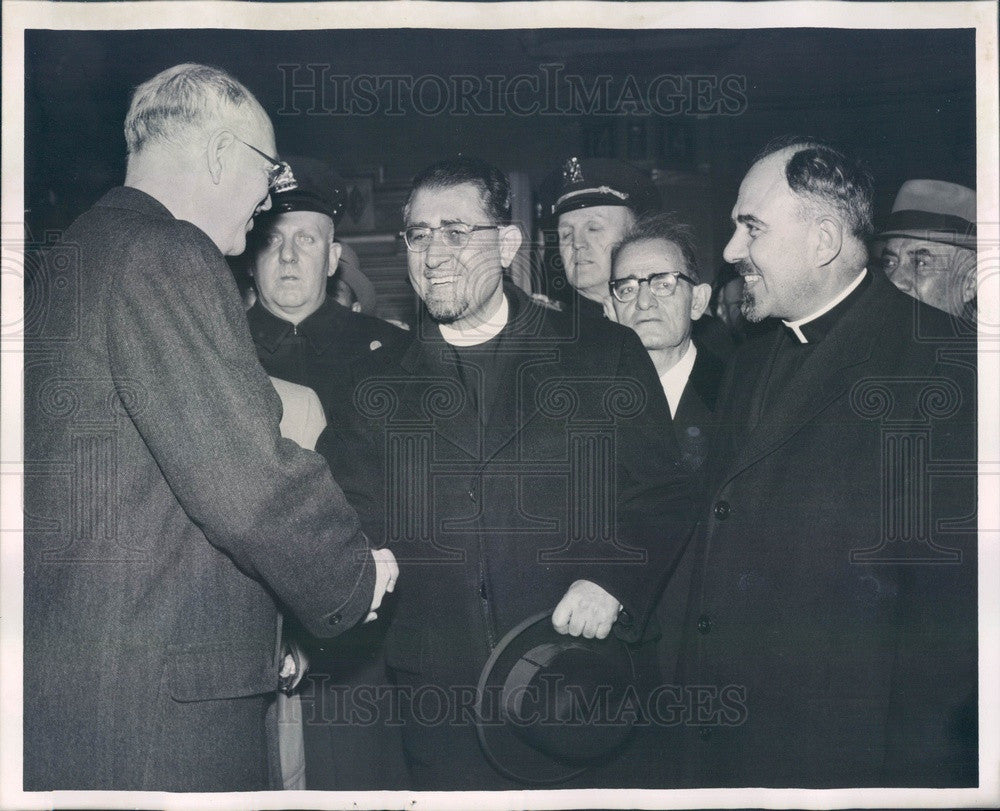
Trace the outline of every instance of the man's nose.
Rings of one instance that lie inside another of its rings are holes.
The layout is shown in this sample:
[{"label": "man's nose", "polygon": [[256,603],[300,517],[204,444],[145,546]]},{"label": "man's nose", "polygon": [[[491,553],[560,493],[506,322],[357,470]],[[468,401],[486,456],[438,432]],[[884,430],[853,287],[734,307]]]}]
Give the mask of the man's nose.
[{"label": "man's nose", "polygon": [[747,239],[740,229],[736,229],[723,251],[723,257],[725,261],[731,264],[735,264],[740,260],[746,258],[747,254]]},{"label": "man's nose", "polygon": [[291,263],[297,261],[297,255],[294,244],[294,240],[288,239],[283,239],[279,251],[279,259],[284,263]]},{"label": "man's nose", "polygon": [[263,202],[259,205],[257,210],[259,214],[267,211],[271,209],[272,205],[271,195],[268,193]]},{"label": "man's nose", "polygon": [[914,274],[903,271],[898,265],[895,269],[888,269],[885,271],[891,282],[901,291],[907,293],[912,293],[916,288]]},{"label": "man's nose", "polygon": [[644,280],[639,285],[636,301],[637,308],[641,310],[646,310],[658,306],[657,298],[653,295],[648,281]]},{"label": "man's nose", "polygon": [[424,253],[424,262],[426,267],[431,269],[439,267],[447,263],[453,255],[454,250],[446,245],[439,232],[432,232],[429,246]]}]

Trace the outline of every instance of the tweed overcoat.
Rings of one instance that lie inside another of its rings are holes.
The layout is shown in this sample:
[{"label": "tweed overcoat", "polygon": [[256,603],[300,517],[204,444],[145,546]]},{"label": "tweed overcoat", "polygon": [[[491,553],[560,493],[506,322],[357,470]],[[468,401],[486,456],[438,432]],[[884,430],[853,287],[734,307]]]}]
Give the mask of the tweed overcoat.
[{"label": "tweed overcoat", "polygon": [[219,250],[200,229],[174,218],[158,201],[134,188],[114,188],[74,223],[40,263],[31,294],[38,306],[27,329],[25,458],[24,771],[26,789],[245,790],[273,786],[278,773],[267,734],[276,686],[281,603],[318,635],[333,636],[363,618],[371,602],[375,573],[366,537],[322,459],[279,436],[280,400],[256,359],[235,282]]},{"label": "tweed overcoat", "polygon": [[878,273],[816,346],[771,409],[759,410],[759,383],[785,335],[782,329],[745,344],[731,361],[719,400],[718,437],[704,518],[692,548],[697,555],[678,679],[689,693],[687,713],[678,727],[678,781],[698,786],[920,786],[976,784],[976,368],[974,343],[944,339],[947,316],[902,294]]}]

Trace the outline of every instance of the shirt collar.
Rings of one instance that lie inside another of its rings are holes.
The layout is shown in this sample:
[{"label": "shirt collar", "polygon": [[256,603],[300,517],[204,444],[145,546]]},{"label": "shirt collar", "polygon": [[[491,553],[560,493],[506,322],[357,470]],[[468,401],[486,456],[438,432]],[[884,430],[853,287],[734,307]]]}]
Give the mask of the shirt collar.
[{"label": "shirt collar", "polygon": [[465,347],[482,344],[494,338],[501,332],[508,322],[509,316],[509,307],[506,294],[504,294],[499,307],[485,322],[466,330],[458,329],[442,322],[438,325],[441,336],[446,342],[454,346]]},{"label": "shirt collar", "polygon": [[782,322],[794,336],[798,342],[803,344],[819,342],[830,330],[843,313],[848,309],[856,297],[855,293],[860,294],[862,287],[862,283],[869,279],[867,269],[863,268],[854,280],[829,302],[818,310],[803,318],[793,321],[786,321]]},{"label": "shirt collar", "polygon": [[669,404],[671,416],[675,415],[689,378],[694,366],[697,354],[697,349],[693,341],[689,341],[689,346],[681,359],[659,377]]}]

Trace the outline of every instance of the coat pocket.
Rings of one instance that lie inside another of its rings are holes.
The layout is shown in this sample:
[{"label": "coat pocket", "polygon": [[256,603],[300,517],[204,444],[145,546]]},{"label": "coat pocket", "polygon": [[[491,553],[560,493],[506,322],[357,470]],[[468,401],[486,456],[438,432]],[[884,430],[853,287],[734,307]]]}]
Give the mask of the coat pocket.
[{"label": "coat pocket", "polygon": [[416,674],[423,673],[425,669],[425,656],[427,648],[427,630],[394,621],[388,632],[386,642],[386,659],[388,666],[392,669]]},{"label": "coat pocket", "polygon": [[271,650],[236,648],[221,646],[175,649],[169,652],[165,676],[167,691],[173,699],[183,702],[229,699],[275,692],[278,688],[278,667]]}]

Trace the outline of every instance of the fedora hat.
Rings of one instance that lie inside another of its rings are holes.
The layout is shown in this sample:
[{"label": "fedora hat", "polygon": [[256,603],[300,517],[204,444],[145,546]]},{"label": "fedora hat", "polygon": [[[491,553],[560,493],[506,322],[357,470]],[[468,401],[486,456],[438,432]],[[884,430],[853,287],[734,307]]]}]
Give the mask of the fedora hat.
[{"label": "fedora hat", "polygon": [[555,784],[571,779],[616,753],[630,737],[636,719],[633,704],[627,702],[628,695],[635,695],[635,668],[629,648],[613,634],[602,640],[563,635],[553,630],[550,610],[528,617],[504,636],[484,666],[477,685],[476,706],[477,737],[487,758],[502,775],[523,783],[536,785]]},{"label": "fedora hat", "polygon": [[917,179],[906,181],[899,190],[884,228],[878,237],[885,239],[900,237],[937,242],[976,250],[976,194],[974,190],[958,184],[935,180]]}]

